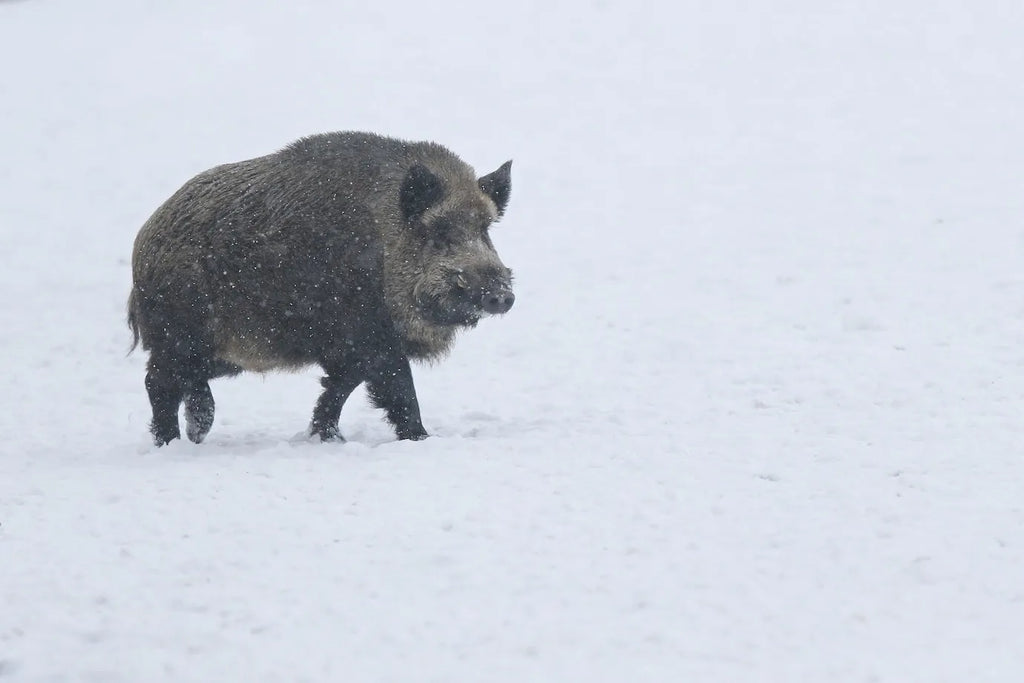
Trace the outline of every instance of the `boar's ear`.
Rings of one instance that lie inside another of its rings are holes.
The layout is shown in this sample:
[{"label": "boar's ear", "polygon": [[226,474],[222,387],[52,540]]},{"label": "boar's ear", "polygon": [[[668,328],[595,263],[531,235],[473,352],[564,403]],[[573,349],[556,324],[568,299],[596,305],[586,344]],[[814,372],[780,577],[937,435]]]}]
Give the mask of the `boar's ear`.
[{"label": "boar's ear", "polygon": [[480,178],[478,184],[481,190],[493,200],[497,208],[499,216],[503,215],[510,195],[510,171],[512,162],[510,159],[493,172]]},{"label": "boar's ear", "polygon": [[404,218],[409,222],[413,222],[421,217],[424,212],[439,201],[444,196],[444,189],[441,180],[423,165],[415,164],[409,170],[402,184],[400,192],[400,205]]}]

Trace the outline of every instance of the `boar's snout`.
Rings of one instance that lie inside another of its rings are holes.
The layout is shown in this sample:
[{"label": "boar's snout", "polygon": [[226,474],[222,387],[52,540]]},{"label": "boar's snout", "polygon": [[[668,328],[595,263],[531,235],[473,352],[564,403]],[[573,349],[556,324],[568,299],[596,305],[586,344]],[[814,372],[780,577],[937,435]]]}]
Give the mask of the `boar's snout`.
[{"label": "boar's snout", "polygon": [[[478,273],[476,278],[470,276],[469,281],[477,280],[477,286],[471,286],[461,290],[471,297],[472,304],[485,314],[492,315],[498,315],[507,313],[515,302],[515,296],[511,287],[511,271],[503,267],[493,269],[484,269]],[[456,283],[456,287],[467,284],[466,273],[460,273]]]},{"label": "boar's snout", "polygon": [[514,303],[515,299],[515,295],[509,288],[502,286],[501,288],[484,293],[481,303],[483,310],[489,314],[503,314],[508,312]]},{"label": "boar's snout", "polygon": [[507,313],[516,299],[511,287],[511,271],[503,267],[499,269],[459,270],[450,276],[451,290],[450,294],[453,308],[466,311],[468,317],[476,319],[483,315],[495,315]]}]

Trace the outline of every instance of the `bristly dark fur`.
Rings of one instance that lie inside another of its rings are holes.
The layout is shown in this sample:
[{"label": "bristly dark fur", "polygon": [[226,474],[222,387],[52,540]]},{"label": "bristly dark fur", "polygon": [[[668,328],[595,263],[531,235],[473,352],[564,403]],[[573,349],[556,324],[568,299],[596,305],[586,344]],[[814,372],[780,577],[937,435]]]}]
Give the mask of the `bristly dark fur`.
[{"label": "bristly dark fur", "polygon": [[399,438],[425,438],[409,364],[410,359],[436,359],[446,354],[458,329],[474,326],[481,315],[506,312],[512,305],[511,274],[498,258],[487,230],[504,212],[509,194],[509,162],[480,180],[462,160],[437,143],[403,141],[366,133],[329,133],[302,138],[275,154],[216,167],[191,179],[154,213],[137,235],[133,255],[133,287],[127,304],[134,349],[140,342],[149,355],[146,384],[153,410],[152,433],[158,445],[180,436],[177,411],[184,402],[189,439],[201,442],[213,423],[214,404],[208,381],[219,376],[319,365],[325,370],[324,391],[314,411],[310,432],[325,440],[340,439],[337,420],[347,396],[364,381],[374,404],[384,409]]}]

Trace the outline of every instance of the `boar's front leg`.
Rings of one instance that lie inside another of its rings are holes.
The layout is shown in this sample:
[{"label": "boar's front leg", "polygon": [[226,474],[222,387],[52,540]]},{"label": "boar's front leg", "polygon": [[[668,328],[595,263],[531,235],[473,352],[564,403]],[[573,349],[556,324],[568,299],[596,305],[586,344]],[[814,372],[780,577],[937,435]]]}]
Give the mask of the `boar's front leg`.
[{"label": "boar's front leg", "polygon": [[390,354],[374,367],[367,382],[368,394],[375,406],[385,410],[388,421],[394,426],[397,435],[400,440],[424,440],[428,435],[423,427],[409,361],[406,355]]},{"label": "boar's front leg", "polygon": [[324,389],[315,406],[310,427],[310,435],[319,437],[323,441],[343,441],[338,424],[343,405],[354,390],[365,378],[365,372],[360,364],[323,364],[327,375],[320,380]]}]

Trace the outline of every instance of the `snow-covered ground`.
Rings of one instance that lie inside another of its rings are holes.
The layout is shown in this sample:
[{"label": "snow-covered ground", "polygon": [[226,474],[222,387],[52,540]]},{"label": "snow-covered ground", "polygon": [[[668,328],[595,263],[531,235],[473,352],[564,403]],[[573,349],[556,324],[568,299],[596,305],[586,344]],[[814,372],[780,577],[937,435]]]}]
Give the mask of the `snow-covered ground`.
[{"label": "snow-covered ground", "polygon": [[[0,3],[0,360],[0,681],[1021,681],[1024,666],[1024,4],[1009,1],[549,2],[491,3],[26,0]],[[217,381],[218,420],[205,445],[149,446],[142,354],[125,357],[130,338],[123,319],[132,238],[149,213],[188,177],[214,164],[265,154],[306,133],[358,128],[447,144],[482,172],[514,157],[511,209],[494,234],[500,253],[517,274],[517,305],[509,315],[466,334],[447,363],[414,369],[429,441],[400,444],[360,392],[342,414],[346,445],[318,445],[300,438],[319,388],[315,372]]]}]

